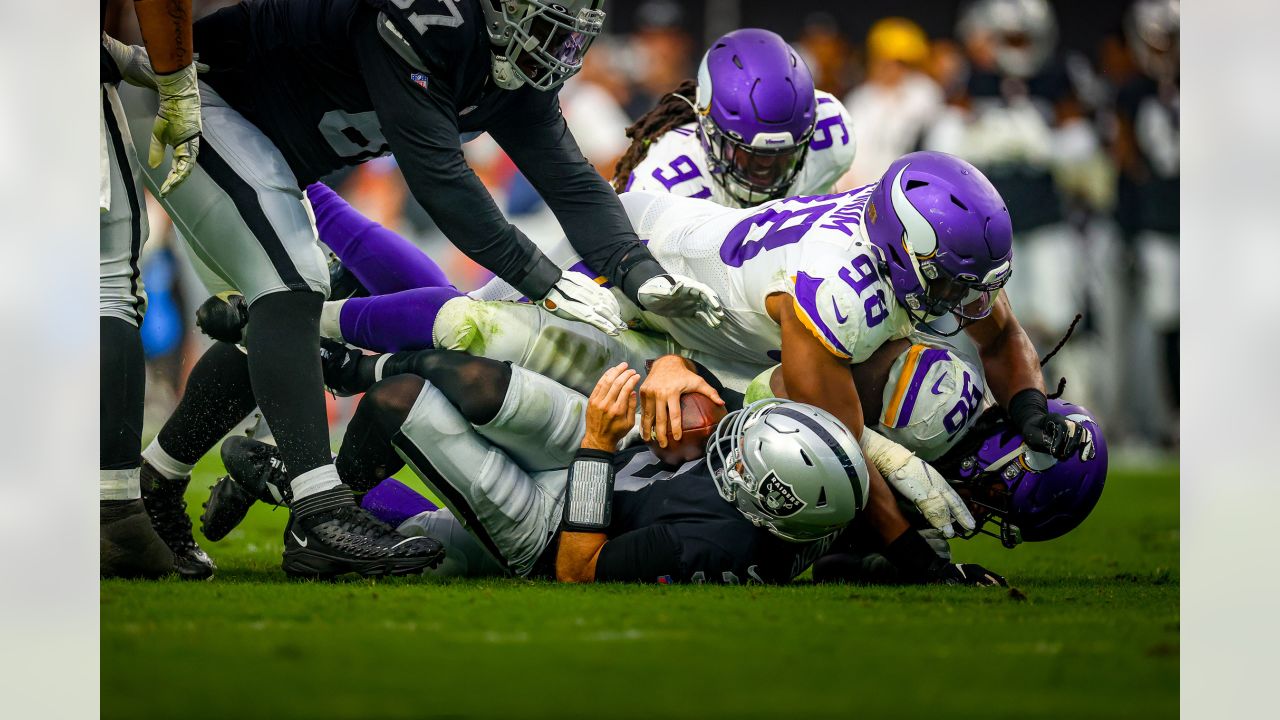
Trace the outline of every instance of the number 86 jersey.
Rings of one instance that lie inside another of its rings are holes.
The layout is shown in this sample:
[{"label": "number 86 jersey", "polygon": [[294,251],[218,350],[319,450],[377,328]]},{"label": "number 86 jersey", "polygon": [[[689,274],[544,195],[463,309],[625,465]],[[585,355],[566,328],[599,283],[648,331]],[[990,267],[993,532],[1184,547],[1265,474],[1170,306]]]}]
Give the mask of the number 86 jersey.
[{"label": "number 86 jersey", "polygon": [[797,315],[830,352],[853,363],[862,362],[884,342],[909,335],[912,325],[909,315],[897,303],[887,277],[880,276],[878,254],[864,234],[862,220],[874,185],[839,194],[786,198],[748,209],[726,209],[708,201],[651,193],[626,193],[621,197],[635,228],[656,258],[673,274],[683,274],[709,285],[725,305],[725,322],[714,330],[692,318],[669,318],[641,312],[645,325],[668,334],[681,346],[734,360],[770,364],[780,361],[781,328],[766,312],[765,299],[776,292],[791,295]]}]

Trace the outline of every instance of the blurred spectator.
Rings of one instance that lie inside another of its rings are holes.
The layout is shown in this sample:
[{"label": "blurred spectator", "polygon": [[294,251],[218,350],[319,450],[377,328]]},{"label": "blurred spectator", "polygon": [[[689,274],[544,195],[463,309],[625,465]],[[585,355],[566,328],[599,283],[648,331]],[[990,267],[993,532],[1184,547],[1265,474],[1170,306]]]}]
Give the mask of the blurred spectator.
[{"label": "blurred spectator", "polygon": [[1057,21],[1047,0],[978,0],[963,11],[957,32],[965,48],[970,68],[964,88],[949,98],[949,104],[925,138],[925,147],[962,156],[983,171],[1002,194],[1010,212],[1015,236],[1015,271],[1006,290],[1019,318],[1038,348],[1051,348],[1078,312],[1087,315],[1086,323],[1055,362],[1055,371],[1072,376],[1072,397],[1086,404],[1105,395],[1112,363],[1103,365],[1096,344],[1101,316],[1095,312],[1110,266],[1082,233],[1089,213],[1075,213],[1075,188],[1105,159],[1096,131],[1084,112],[1070,79],[1056,53]]},{"label": "blurred spectator", "polygon": [[852,48],[840,30],[834,17],[826,12],[816,12],[806,16],[801,36],[793,45],[808,65],[814,78],[816,88],[830,93],[838,97],[843,95],[853,86],[855,79]]},{"label": "blurred spectator", "polygon": [[841,181],[840,188],[851,188],[875,181],[896,158],[919,147],[921,135],[942,109],[943,94],[936,82],[921,70],[930,59],[930,49],[924,32],[917,24],[904,18],[887,18],[874,23],[867,37],[867,79],[847,97],[844,103],[850,114],[858,140],[857,152],[852,168]]},{"label": "blurred spectator", "polygon": [[564,86],[560,93],[560,102],[568,125],[584,155],[606,179],[611,179],[613,169],[618,159],[626,150],[629,144],[624,131],[632,122],[622,106],[630,94],[621,80],[622,74],[615,64],[615,52],[608,42],[597,41],[586,56],[582,70]]},{"label": "blurred spectator", "polygon": [[[1133,303],[1140,311],[1133,333],[1135,358],[1140,367],[1158,366],[1161,386],[1146,394],[1168,398],[1167,413],[1176,413],[1178,405],[1179,304],[1179,231],[1180,154],[1179,43],[1180,12],[1178,0],[1139,0],[1131,8],[1125,22],[1126,42],[1137,72],[1119,87],[1116,99],[1116,135],[1113,152],[1119,170],[1117,216],[1136,263]],[[1174,422],[1156,424],[1175,428]],[[1151,374],[1137,380],[1150,382]]]},{"label": "blurred spectator", "polygon": [[640,5],[636,14],[637,30],[632,38],[629,66],[633,74],[634,86],[626,107],[627,116],[638,117],[644,114],[664,95],[675,89],[685,79],[694,75],[695,68],[693,58],[694,40],[684,26],[685,12],[681,5],[671,0],[650,0]]}]

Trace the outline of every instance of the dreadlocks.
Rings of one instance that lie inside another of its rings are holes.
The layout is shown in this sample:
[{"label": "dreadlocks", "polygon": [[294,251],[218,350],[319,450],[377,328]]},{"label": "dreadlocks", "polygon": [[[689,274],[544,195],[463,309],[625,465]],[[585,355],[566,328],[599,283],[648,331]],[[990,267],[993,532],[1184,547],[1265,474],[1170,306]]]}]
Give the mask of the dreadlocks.
[{"label": "dreadlocks", "polygon": [[673,91],[663,96],[655,106],[625,130],[626,136],[632,140],[628,149],[616,165],[612,184],[616,192],[622,193],[633,170],[645,157],[652,141],[675,127],[694,121],[696,116],[691,102],[696,93],[697,83],[695,79],[686,79]]}]

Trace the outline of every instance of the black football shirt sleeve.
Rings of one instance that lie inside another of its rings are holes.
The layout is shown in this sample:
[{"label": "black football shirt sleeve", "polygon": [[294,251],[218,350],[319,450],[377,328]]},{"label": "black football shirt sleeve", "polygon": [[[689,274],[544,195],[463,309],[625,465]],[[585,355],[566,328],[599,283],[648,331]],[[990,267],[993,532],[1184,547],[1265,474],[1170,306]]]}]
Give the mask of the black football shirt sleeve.
[{"label": "black football shirt sleeve", "polygon": [[522,88],[517,99],[498,121],[489,127],[489,132],[530,182],[554,213],[572,246],[588,267],[612,281],[634,302],[640,284],[665,271],[638,238],[617,196],[609,184],[584,157],[566,123],[556,94]]},{"label": "black football shirt sleeve", "polygon": [[470,258],[496,274],[531,299],[542,299],[560,277],[560,270],[530,240],[503,216],[487,189],[467,164],[461,148],[454,101],[447,79],[436,74],[415,76],[416,70],[407,63],[374,32],[364,32],[356,42],[362,73],[384,134],[412,193],[447,238]]}]

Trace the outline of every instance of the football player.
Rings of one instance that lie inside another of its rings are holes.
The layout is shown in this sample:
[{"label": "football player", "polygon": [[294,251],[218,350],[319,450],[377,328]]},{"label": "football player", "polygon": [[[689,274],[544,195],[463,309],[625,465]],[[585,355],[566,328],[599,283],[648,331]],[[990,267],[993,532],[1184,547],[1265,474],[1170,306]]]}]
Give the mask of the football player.
[{"label": "football player", "polygon": [[[128,134],[117,86],[123,79],[157,89],[159,103],[148,154],[148,164],[159,165],[167,147],[173,147],[173,163],[159,191],[169,193],[188,177],[199,151],[201,120],[192,50],[191,0],[135,0],[133,6],[151,61],[137,59],[123,45],[103,32],[100,69],[101,135],[100,226],[100,572],[103,577],[158,577],[176,570],[182,578],[206,578],[213,573],[213,563],[194,542],[181,498],[183,487],[145,488],[140,474],[145,375],[140,329],[147,303],[137,263],[148,229],[135,148]],[[104,26],[107,2],[102,0],[101,17]],[[154,493],[174,496],[159,499]]]},{"label": "football player", "polygon": [[[866,468],[853,435],[830,415],[812,406],[768,400],[728,414],[707,443],[708,455],[676,467],[662,463],[646,444],[618,450],[635,422],[638,374],[621,363],[605,372],[588,398],[516,365],[442,351],[418,351],[358,360],[387,374],[366,392],[338,459],[352,484],[375,483],[405,462],[443,499],[448,509],[405,514],[406,498],[389,501],[385,494],[374,504],[385,519],[400,521],[399,530],[444,538],[449,552],[441,573],[472,576],[504,573],[569,581],[710,582],[786,582],[804,570],[866,503]],[[263,487],[279,475],[270,446],[241,439],[224,447],[229,469],[239,477],[221,484]],[[671,392],[716,393],[683,357],[665,356],[654,363],[645,383],[658,383]],[[925,545],[926,556],[897,561],[929,571],[920,580],[955,582],[992,575],[940,561]],[[410,494],[407,505],[417,511],[424,503]]]},{"label": "football player", "polygon": [[[944,534],[953,533],[955,520],[967,531],[973,522],[962,502],[928,464],[900,445],[863,428],[860,397],[849,372],[885,342],[909,335],[915,326],[953,319],[948,333],[965,328],[978,345],[981,361],[996,398],[1009,412],[1033,448],[1062,458],[1071,455],[1088,436],[1078,424],[1048,410],[1037,356],[999,291],[1011,270],[1010,225],[999,196],[976,169],[957,158],[936,153],[914,153],[894,163],[879,184],[837,195],[787,199],[740,211],[667,194],[627,193],[622,196],[633,221],[658,257],[713,286],[726,301],[725,325],[710,333],[692,323],[653,316],[633,308],[630,314],[650,333],[632,331],[612,339],[581,325],[573,326],[525,304],[476,302],[445,286],[330,303],[321,328],[330,336],[379,351],[439,346],[511,361],[583,391],[591,389],[586,378],[621,360],[637,368],[646,359],[671,350],[692,356],[723,376],[740,378],[740,390],[754,374],[782,359],[782,374],[793,397],[830,410],[858,432],[873,464],[871,517],[888,541],[905,534],[908,526],[880,477],[881,473]],[[679,425],[679,407],[646,407],[642,430],[665,444],[668,424]],[[377,271],[352,265],[353,272],[375,282]]]},{"label": "football player", "polygon": [[[285,538],[288,546],[325,547],[356,571],[381,572],[393,554],[413,554],[424,568],[438,557],[438,547],[427,541],[408,543],[358,510],[332,463],[324,418],[316,325],[330,281],[302,187],[337,169],[393,151],[413,193],[447,237],[473,258],[552,311],[616,333],[619,323],[614,300],[586,277],[561,271],[506,220],[462,157],[461,135],[489,132],[551,206],[588,268],[610,279],[636,304],[656,313],[696,313],[713,325],[719,313],[716,298],[700,283],[667,274],[638,240],[613,192],[581,155],[561,116],[555,90],[576,71],[603,21],[602,0],[505,0],[254,0],[219,10],[195,23],[194,45],[209,68],[199,85],[204,108],[202,151],[188,181],[160,199],[203,265],[243,295],[252,324],[247,336],[248,372],[264,415],[276,434],[289,469],[295,501]],[[173,455],[153,444],[144,457],[163,479],[183,481],[197,457]],[[285,572],[308,573],[308,567],[291,567],[288,554]]]},{"label": "football player", "polygon": [[729,207],[747,207],[783,197],[827,193],[852,164],[857,144],[847,111],[836,97],[816,89],[809,70],[801,56],[775,33],[750,27],[733,31],[717,39],[703,57],[696,78],[685,81],[626,131],[632,142],[615,169],[615,189],[667,192],[686,197],[705,198]]}]

